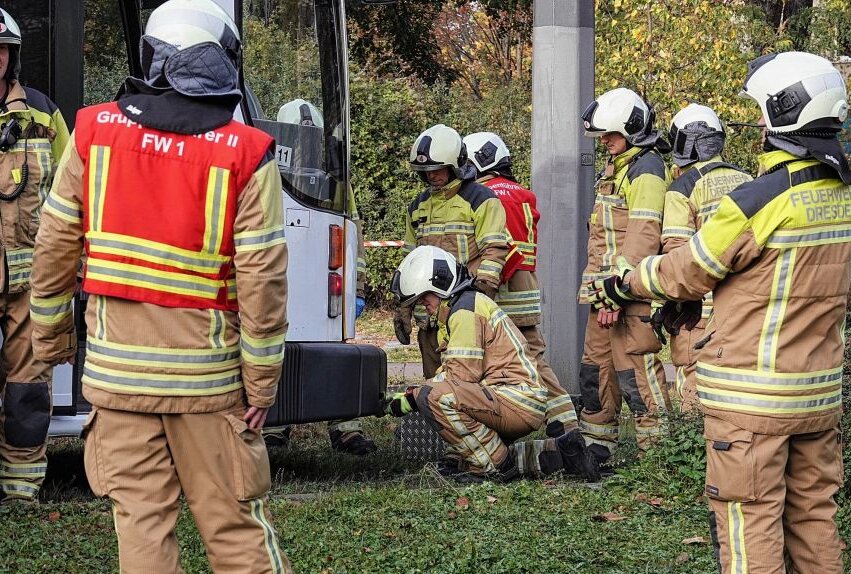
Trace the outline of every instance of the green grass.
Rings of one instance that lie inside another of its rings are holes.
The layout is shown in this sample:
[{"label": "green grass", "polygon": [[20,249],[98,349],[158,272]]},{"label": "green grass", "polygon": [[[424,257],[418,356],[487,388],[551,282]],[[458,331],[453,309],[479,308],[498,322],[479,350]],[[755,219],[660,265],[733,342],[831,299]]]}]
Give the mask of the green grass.
[{"label": "green grass", "polygon": [[[579,573],[709,573],[715,570],[698,479],[673,473],[671,467],[680,464],[680,450],[666,451],[637,463],[628,440],[617,456],[626,469],[595,490],[569,478],[460,487],[439,477],[430,466],[401,460],[393,440],[396,420],[365,419],[366,431],[378,441],[381,452],[361,459],[339,454],[329,448],[323,423],[294,427],[290,448],[270,450],[274,481],[270,505],[281,543],[298,573]],[[82,475],[81,442],[65,439],[50,445],[50,475],[43,491],[45,502],[34,507],[0,507],[0,541],[15,552],[0,552],[0,571],[20,574],[49,572],[88,573],[117,572],[117,549],[108,502],[92,499]],[[183,508],[177,529],[184,569],[189,573],[209,572],[201,541],[187,508]],[[683,540],[701,535],[706,542],[688,546]],[[609,522],[598,521],[605,512],[624,519]],[[699,441],[699,433],[677,435],[677,445],[686,437]],[[654,496],[662,496],[661,506],[649,502]]]}]

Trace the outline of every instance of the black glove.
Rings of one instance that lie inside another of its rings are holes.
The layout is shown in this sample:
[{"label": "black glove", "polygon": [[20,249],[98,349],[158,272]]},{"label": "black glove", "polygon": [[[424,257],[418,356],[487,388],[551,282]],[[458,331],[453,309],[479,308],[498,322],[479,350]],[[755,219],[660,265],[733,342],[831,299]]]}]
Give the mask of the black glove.
[{"label": "black glove", "polygon": [[701,301],[692,301],[676,302],[670,301],[665,303],[659,312],[661,316],[661,320],[664,327],[671,335],[678,335],[681,328],[691,331],[701,319],[702,315],[703,302]]},{"label": "black glove", "polygon": [[[653,331],[662,345],[667,344],[667,338],[665,335],[665,331],[663,323],[662,311],[663,307],[660,307],[655,309],[649,318],[642,317],[640,321],[649,323]],[[679,333],[671,333],[671,335],[676,335]]]},{"label": "black glove", "polygon": [[411,312],[410,309],[397,309],[394,315],[393,323],[395,335],[398,341],[403,345],[410,345],[410,337],[412,330]]}]

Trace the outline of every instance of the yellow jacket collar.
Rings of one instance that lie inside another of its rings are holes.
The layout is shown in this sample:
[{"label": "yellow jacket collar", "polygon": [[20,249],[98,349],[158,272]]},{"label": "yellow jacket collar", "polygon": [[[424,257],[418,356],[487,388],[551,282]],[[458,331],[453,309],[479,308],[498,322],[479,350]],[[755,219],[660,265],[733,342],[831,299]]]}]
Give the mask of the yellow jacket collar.
[{"label": "yellow jacket collar", "polygon": [[454,179],[446,185],[441,188],[431,188],[430,190],[432,195],[442,194],[445,199],[449,199],[457,193],[461,186],[462,180],[458,179]]},{"label": "yellow jacket collar", "polygon": [[800,158],[788,152],[781,150],[775,150],[761,154],[758,158],[758,175],[761,175],[782,163],[795,160],[799,160]]},{"label": "yellow jacket collar", "polygon": [[631,162],[640,152],[644,151],[645,148],[634,146],[628,149],[624,152],[613,158],[615,169],[615,173],[619,172]]}]

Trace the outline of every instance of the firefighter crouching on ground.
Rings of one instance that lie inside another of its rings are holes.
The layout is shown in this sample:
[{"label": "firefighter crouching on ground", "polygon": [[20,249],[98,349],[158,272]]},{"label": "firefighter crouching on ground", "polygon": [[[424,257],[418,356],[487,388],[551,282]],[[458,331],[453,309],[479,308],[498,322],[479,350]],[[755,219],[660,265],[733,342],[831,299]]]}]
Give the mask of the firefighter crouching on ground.
[{"label": "firefighter crouching on ground", "polygon": [[[653,127],[655,114],[637,94],[625,88],[618,88],[605,93],[589,106],[583,115],[586,136],[600,137],[610,156],[597,184],[595,203],[589,223],[588,261],[579,295],[580,303],[591,303],[585,282],[610,275],[619,255],[636,264],[643,256],[659,254],[661,247],[661,225],[665,194],[670,178],[660,152],[667,151],[665,142]],[[650,303],[639,302],[613,312],[591,313],[586,330],[584,350],[579,376],[584,406],[580,416],[580,426],[586,441],[601,463],[606,462],[617,443],[619,431],[618,422],[623,396],[634,416],[639,449],[645,450],[661,432],[661,416],[670,405],[663,367],[657,353],[662,346],[649,323]]]},{"label": "firefighter crouching on ground", "polygon": [[[763,56],[750,63],[742,94],[758,102],[766,128],[765,153],[759,157],[760,175],[722,198],[716,213],[686,244],[666,255],[645,258],[630,272],[595,283],[594,289],[602,304],[612,307],[634,298],[662,298],[688,302],[668,309],[670,323],[694,323],[700,316],[700,297],[714,291],[714,316],[697,363],[698,395],[705,418],[707,465],[705,491],[711,506],[710,525],[723,573],[813,572],[837,574],[843,571],[834,497],[842,483],[842,461],[839,431],[846,303],[851,267],[851,172],[836,135],[848,113],[844,80],[827,60],[809,53],[789,52]],[[784,553],[792,567],[786,570]]]},{"label": "firefighter crouching on ground", "polygon": [[[541,318],[541,294],[536,273],[537,226],[540,215],[536,207],[536,197],[532,192],[518,184],[512,172],[512,163],[509,149],[499,136],[490,132],[481,132],[466,136],[463,140],[467,150],[469,159],[477,171],[477,181],[493,191],[502,204],[506,215],[506,226],[516,252],[512,252],[502,274],[503,281],[494,299],[523,335],[531,355],[535,359],[541,382],[548,390],[547,409],[545,420],[547,437],[557,437],[578,427],[578,419],[570,396],[563,388],[545,358],[546,344],[538,328]],[[515,265],[512,258],[517,260]]]},{"label": "firefighter crouching on ground", "polygon": [[[405,251],[421,245],[433,245],[445,250],[453,255],[459,263],[467,267],[473,278],[473,286],[490,297],[494,296],[499,288],[501,275],[509,249],[504,210],[500,202],[490,189],[476,182],[475,168],[467,163],[467,152],[460,136],[455,130],[439,123],[419,135],[410,152],[410,167],[430,186],[412,201],[406,214]],[[433,319],[426,316],[421,307],[414,308],[402,307],[396,311],[394,326],[397,337],[402,344],[410,344],[411,316],[413,311],[418,325],[418,341],[422,357],[424,378],[432,378],[441,362],[437,347],[437,328]]]},{"label": "firefighter crouching on ground", "polygon": [[128,78],[119,101],[85,108],[77,115],[76,128],[49,196],[35,250],[32,302],[35,356],[54,365],[71,359],[75,353],[72,307],[76,270],[83,246],[87,254],[82,288],[90,294],[86,317],[89,334],[82,392],[94,408],[84,427],[86,473],[94,494],[111,498],[122,573],[180,572],[178,546],[174,532],[182,489],[206,548],[213,572],[275,573],[292,571],[276,539],[267,506],[271,470],[260,430],[274,399],[281,374],[286,330],[287,259],[280,178],[270,136],[233,120],[232,114],[240,99],[237,69],[241,41],[232,19],[211,0],[170,0],[150,13],[141,49],[145,80]]},{"label": "firefighter crouching on ground", "polygon": [[546,411],[547,389],[541,384],[534,361],[519,330],[492,299],[472,287],[473,281],[464,267],[450,254],[435,246],[420,246],[407,255],[394,275],[392,290],[403,307],[422,303],[430,317],[436,320],[442,363],[435,376],[424,385],[396,394],[388,400],[386,411],[397,417],[418,410],[448,445],[447,455],[438,466],[439,472],[463,482],[479,482],[487,478],[505,481],[524,475],[538,476],[562,470],[579,471],[592,480],[599,480],[596,463],[587,452],[580,431],[576,429],[560,437],[509,446],[510,442],[538,429],[542,425]]},{"label": "firefighter crouching on ground", "polygon": [[46,442],[51,413],[52,366],[34,357],[32,349],[29,293],[34,241],[39,226],[40,210],[50,188],[56,166],[68,141],[67,127],[57,106],[42,93],[20,84],[18,80],[21,64],[21,32],[15,20],[4,10],[0,10],[0,89],[3,95],[0,104],[0,172],[3,178],[0,188],[0,217],[3,223],[0,235],[3,263],[0,267],[0,321],[4,340],[0,357],[3,372],[0,388],[0,503],[35,501],[46,474]]},{"label": "firefighter crouching on ground", "polygon": [[[753,179],[739,167],[725,162],[721,158],[726,136],[723,125],[712,109],[692,102],[674,116],[669,131],[674,166],[672,170],[675,177],[666,194],[662,230],[662,252],[666,253],[686,243],[716,211],[721,198],[743,183]],[[712,293],[705,294],[701,319],[690,331],[671,328],[670,344],[672,361],[676,369],[676,390],[680,400],[680,407],[683,412],[698,412],[698,403],[696,385],[696,355],[695,344],[699,345],[712,310]],[[654,326],[658,329],[666,328],[661,323],[662,314],[660,309],[654,313]]]},{"label": "firefighter crouching on ground", "polygon": [[[327,426],[332,449],[358,456],[362,456],[376,451],[377,447],[374,441],[365,436],[360,419],[328,421]],[[365,307],[366,262],[363,241],[363,226],[357,210],[353,188],[348,186],[346,197],[348,204],[347,210],[356,226],[358,246],[357,254],[356,297],[356,317],[360,316]],[[276,118],[277,122],[324,129],[324,118],[316,106],[301,98],[290,101],[280,107]],[[269,446],[286,446],[290,440],[291,426],[284,426],[264,429],[264,436]]]}]

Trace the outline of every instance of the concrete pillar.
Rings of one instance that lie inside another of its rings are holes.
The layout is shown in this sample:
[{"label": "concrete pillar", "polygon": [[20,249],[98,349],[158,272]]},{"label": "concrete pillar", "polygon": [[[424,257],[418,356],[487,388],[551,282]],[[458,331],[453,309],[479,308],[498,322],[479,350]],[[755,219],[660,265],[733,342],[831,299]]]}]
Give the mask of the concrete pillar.
[{"label": "concrete pillar", "polygon": [[534,0],[533,60],[532,188],[537,196],[542,218],[539,228],[538,271],[543,292],[543,328],[548,346],[548,359],[564,387],[571,393],[578,393],[578,375],[588,309],[576,303],[576,294],[586,260],[587,230],[586,223],[593,205],[594,159],[594,141],[583,136],[581,113],[594,97],[594,0]]}]

